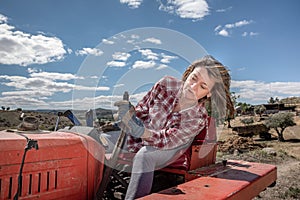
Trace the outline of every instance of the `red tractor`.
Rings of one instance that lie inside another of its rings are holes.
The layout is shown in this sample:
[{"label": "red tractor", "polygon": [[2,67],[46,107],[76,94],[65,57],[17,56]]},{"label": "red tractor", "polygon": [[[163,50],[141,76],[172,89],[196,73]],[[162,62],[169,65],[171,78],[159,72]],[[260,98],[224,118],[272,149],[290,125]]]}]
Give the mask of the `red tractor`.
[{"label": "red tractor", "polygon": [[[127,186],[131,172],[122,171],[123,167],[129,165],[133,155],[124,154],[117,149],[123,142],[124,134],[120,135],[119,140],[112,154],[106,154],[105,149],[97,135],[97,130],[91,127],[75,126],[71,128],[51,132],[47,131],[30,131],[8,130],[0,132],[0,200],[16,199],[72,199],[76,200],[113,199],[123,199]],[[217,144],[215,134],[215,126],[212,119],[205,140],[202,133],[197,136],[189,149],[174,163],[156,172],[153,188],[153,193],[141,199],[227,199],[251,199],[256,196],[267,187],[275,183],[277,176],[276,166],[265,164],[231,160],[225,160],[220,163],[216,163]],[[75,118],[70,119],[76,124]]]}]

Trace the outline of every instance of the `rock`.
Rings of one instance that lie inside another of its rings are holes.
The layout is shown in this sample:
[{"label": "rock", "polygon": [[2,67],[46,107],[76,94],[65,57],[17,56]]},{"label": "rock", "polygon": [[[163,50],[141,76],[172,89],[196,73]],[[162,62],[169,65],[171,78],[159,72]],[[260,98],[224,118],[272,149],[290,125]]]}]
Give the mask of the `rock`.
[{"label": "rock", "polygon": [[29,116],[24,118],[22,123],[18,126],[18,130],[27,131],[29,131],[38,130],[39,126],[39,122],[37,118],[35,117]]},{"label": "rock", "polygon": [[240,150],[235,149],[233,153],[236,157],[237,156],[240,154],[239,151]]},{"label": "rock", "polygon": [[274,148],[266,147],[267,148],[263,148],[262,151],[267,153],[267,154],[272,156],[276,156],[277,154],[276,150]]}]

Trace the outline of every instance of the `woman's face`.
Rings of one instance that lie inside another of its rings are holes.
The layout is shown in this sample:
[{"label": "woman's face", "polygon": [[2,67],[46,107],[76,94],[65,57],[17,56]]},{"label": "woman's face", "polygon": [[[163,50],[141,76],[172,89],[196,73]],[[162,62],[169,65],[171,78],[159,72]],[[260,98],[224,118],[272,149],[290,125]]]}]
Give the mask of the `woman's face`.
[{"label": "woman's face", "polygon": [[193,70],[193,71],[188,77],[185,82],[183,88],[183,95],[186,99],[190,100],[197,101],[205,96],[210,97],[211,95],[210,91],[213,86],[214,82],[209,78],[208,74],[207,69],[206,69],[202,67],[198,67]]}]

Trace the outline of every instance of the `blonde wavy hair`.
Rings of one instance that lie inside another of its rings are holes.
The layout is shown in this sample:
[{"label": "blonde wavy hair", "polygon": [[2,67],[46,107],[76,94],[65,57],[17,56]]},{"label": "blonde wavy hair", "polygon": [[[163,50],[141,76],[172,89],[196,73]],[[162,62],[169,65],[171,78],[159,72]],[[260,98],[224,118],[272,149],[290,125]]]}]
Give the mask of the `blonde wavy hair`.
[{"label": "blonde wavy hair", "polygon": [[208,74],[209,78],[214,81],[214,85],[210,92],[211,94],[210,98],[205,97],[197,101],[200,102],[206,101],[211,115],[220,119],[228,118],[232,118],[234,114],[234,107],[231,99],[230,90],[230,82],[231,80],[228,69],[220,62],[214,58],[212,56],[208,55],[199,60],[197,60],[190,65],[183,74],[182,81],[186,81],[188,77],[193,71],[195,68],[200,67],[207,69]]}]

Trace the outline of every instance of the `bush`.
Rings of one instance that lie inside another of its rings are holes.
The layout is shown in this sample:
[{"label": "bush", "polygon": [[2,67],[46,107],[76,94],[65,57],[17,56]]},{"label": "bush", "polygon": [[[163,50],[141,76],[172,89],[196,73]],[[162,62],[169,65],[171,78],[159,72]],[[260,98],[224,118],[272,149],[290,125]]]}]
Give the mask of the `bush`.
[{"label": "bush", "polygon": [[282,195],[280,196],[285,199],[288,198],[294,198],[296,199],[300,197],[300,189],[296,187],[290,186],[292,187],[289,187],[287,191],[284,191],[286,192]]},{"label": "bush", "polygon": [[241,119],[241,121],[243,124],[248,125],[254,123],[254,121],[253,117],[249,117],[251,118],[247,118]]},{"label": "bush", "polygon": [[278,140],[280,141],[284,141],[283,133],[284,131],[287,127],[296,125],[293,118],[293,114],[291,113],[285,112],[281,112],[283,113],[277,113],[270,116],[265,122],[265,123],[268,128],[274,128],[276,131],[278,135]]}]

